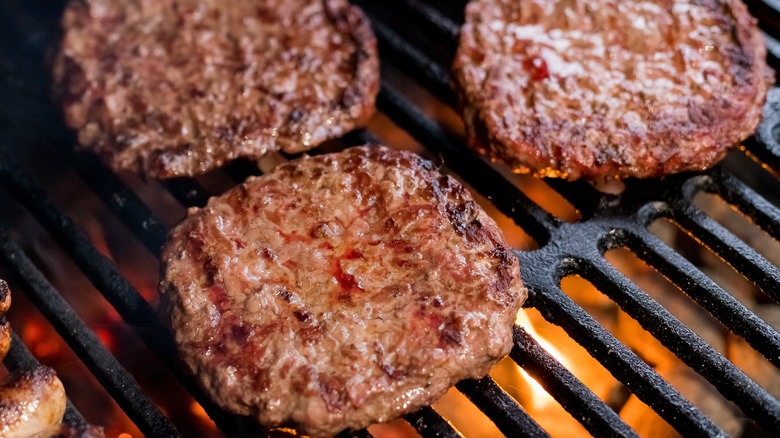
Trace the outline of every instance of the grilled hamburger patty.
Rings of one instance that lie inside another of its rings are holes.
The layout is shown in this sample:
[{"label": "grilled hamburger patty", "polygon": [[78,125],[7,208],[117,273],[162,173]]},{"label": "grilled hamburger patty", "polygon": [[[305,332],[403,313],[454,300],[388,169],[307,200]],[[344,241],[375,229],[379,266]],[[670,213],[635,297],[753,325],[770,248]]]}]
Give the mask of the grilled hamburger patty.
[{"label": "grilled hamburger patty", "polygon": [[170,322],[183,360],[218,404],[229,411],[254,416],[267,426],[292,425],[308,435],[325,436],[390,420],[434,401],[459,379],[484,377],[491,366],[509,351],[512,340],[511,327],[527,294],[520,281],[518,264],[495,224],[452,177],[440,175],[431,163],[411,153],[367,146],[284,164],[270,174],[252,179],[219,197],[211,199],[205,208],[190,210],[186,219],[173,230],[163,253],[163,278],[160,288],[165,316]]},{"label": "grilled hamburger patty", "polygon": [[299,153],[365,124],[373,113],[378,84],[378,62],[376,42],[365,15],[345,0],[230,0],[180,1],[70,0],[63,16],[64,35],[53,65],[54,92],[63,105],[66,123],[78,131],[79,144],[98,153],[113,169],[129,169],[156,178],[201,174],[237,157],[259,157],[271,150]]},{"label": "grilled hamburger patty", "polygon": [[471,145],[487,155],[536,174],[569,178],[650,177],[683,171],[705,169],[720,160],[731,146],[751,135],[758,123],[765,98],[772,81],[772,71],[765,63],[765,45],[753,19],[740,0],[660,1],[579,0],[555,2],[536,0],[473,0],[468,6],[453,70]]}]

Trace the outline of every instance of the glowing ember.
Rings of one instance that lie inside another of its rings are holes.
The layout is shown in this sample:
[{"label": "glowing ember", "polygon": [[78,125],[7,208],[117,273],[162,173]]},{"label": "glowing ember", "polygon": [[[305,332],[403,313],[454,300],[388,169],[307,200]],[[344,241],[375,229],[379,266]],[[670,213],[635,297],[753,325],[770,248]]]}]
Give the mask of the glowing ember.
[{"label": "glowing ember", "polygon": [[60,345],[57,341],[55,333],[47,326],[45,322],[37,318],[29,321],[24,327],[22,331],[22,339],[25,344],[29,346],[35,355],[40,358],[48,358],[57,354],[60,350]]}]

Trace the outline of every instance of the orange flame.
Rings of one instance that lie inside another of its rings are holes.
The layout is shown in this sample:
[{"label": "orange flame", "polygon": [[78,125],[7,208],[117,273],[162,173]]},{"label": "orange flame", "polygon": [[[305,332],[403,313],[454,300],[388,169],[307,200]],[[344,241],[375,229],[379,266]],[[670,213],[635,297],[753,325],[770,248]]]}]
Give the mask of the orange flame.
[{"label": "orange flame", "polygon": [[189,407],[190,412],[201,424],[203,428],[212,431],[216,431],[216,426],[202,406],[196,401],[192,401]]},{"label": "orange flame", "polygon": [[[571,370],[571,365],[565,355],[546,339],[536,332],[530,319],[525,311],[521,309],[517,315],[516,324],[524,328],[526,332],[534,338],[540,345],[543,348],[566,368]],[[530,406],[533,410],[541,410],[551,405],[554,401],[553,397],[531,376],[519,366],[517,368],[520,374],[528,384],[531,391]]]}]

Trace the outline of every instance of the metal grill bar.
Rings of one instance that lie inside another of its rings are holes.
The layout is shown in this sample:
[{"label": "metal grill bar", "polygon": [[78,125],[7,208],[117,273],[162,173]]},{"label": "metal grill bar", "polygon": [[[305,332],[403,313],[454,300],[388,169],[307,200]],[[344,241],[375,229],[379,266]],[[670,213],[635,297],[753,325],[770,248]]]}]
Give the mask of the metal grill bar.
[{"label": "metal grill bar", "polygon": [[633,253],[665,275],[676,284],[686,284],[685,293],[710,313],[735,334],[741,337],[776,366],[780,368],[780,358],[775,353],[780,350],[780,334],[708,277],[686,259],[668,247],[654,236],[644,232],[636,236],[630,233],[622,240]]},{"label": "metal grill bar", "polygon": [[415,60],[417,69],[422,73],[422,79],[424,79],[424,84],[434,95],[445,103],[451,106],[455,105],[456,101],[455,97],[452,91],[449,87],[449,74],[447,70],[434,62],[415,46],[409,43],[398,33],[393,29],[379,20],[372,20],[374,30],[380,42],[380,49],[388,48],[399,57],[408,60]]},{"label": "metal grill bar", "polygon": [[[579,344],[583,347],[620,381],[624,384],[641,400],[651,407],[665,420],[683,434],[694,436],[720,436],[724,433],[709,419],[648,365],[610,333],[557,287],[558,280],[550,282],[543,291],[536,289],[534,294],[530,296],[527,305],[538,309],[547,320],[560,326]],[[540,253],[527,254],[520,259],[527,265],[532,262],[542,266],[554,266],[558,263]],[[560,276],[571,275],[579,271],[578,265],[570,260],[558,267]]]},{"label": "metal grill bar", "polygon": [[115,215],[144,245],[151,253],[157,253],[167,238],[167,233],[162,225],[152,212],[135,193],[120,180],[116,175],[103,165],[96,156],[63,151],[69,162],[78,175]]},{"label": "metal grill bar", "polygon": [[410,103],[390,84],[383,82],[377,104],[380,110],[389,116],[405,130],[431,150],[441,153],[449,166],[480,192],[491,200],[498,209],[511,218],[536,239],[538,244],[542,245],[548,241],[551,230],[558,221],[532,201],[527,196],[496,172],[478,156],[461,145],[439,126],[428,119],[422,111]]},{"label": "metal grill bar", "polygon": [[721,257],[777,302],[780,302],[780,270],[769,262],[762,256],[711,218],[692,205],[686,205],[682,202],[677,204],[673,219],[703,243],[713,252]]},{"label": "metal grill bar", "polygon": [[[59,209],[48,197],[39,184],[22,172],[21,167],[0,149],[0,176],[15,197],[32,212],[35,217],[49,230],[53,232],[53,236],[71,255],[79,266],[86,267],[85,272],[101,291],[109,291],[105,295],[108,300],[130,325],[149,327],[165,332],[152,308],[141,296],[122,276],[111,262],[96,250],[82,231],[67,217]],[[169,357],[174,345],[171,337],[163,338],[148,335],[145,340],[155,351],[166,352]]]},{"label": "metal grill bar", "polygon": [[460,438],[461,434],[456,431],[449,422],[442,418],[436,411],[429,407],[424,407],[418,411],[404,416],[404,417],[415,429],[419,433],[424,437],[437,438]]},{"label": "metal grill bar", "polygon": [[405,2],[408,7],[422,18],[435,29],[438,33],[447,38],[454,40],[458,37],[460,30],[458,26],[452,21],[440,14],[436,8],[417,0],[406,0]]},{"label": "metal grill bar", "polygon": [[456,385],[457,389],[472,401],[482,411],[489,416],[502,433],[510,437],[550,437],[547,433],[499,386],[488,376],[479,380],[464,380]]},{"label": "metal grill bar", "polygon": [[[726,201],[735,206],[744,214],[750,217],[756,225],[776,239],[780,241],[780,209],[771,204],[746,185],[732,176],[721,172],[719,175],[715,192],[721,196]],[[709,184],[701,188],[706,190],[713,188]]]},{"label": "metal grill bar", "polygon": [[[580,260],[583,265],[588,267],[585,272],[579,273],[614,301],[643,327],[686,364],[710,381],[724,396],[735,402],[745,413],[753,418],[768,431],[780,429],[780,403],[686,326],[603,259]],[[611,233],[615,237],[621,233]]]},{"label": "metal grill bar", "polygon": [[70,306],[36,268],[26,255],[8,236],[4,228],[0,227],[0,247],[4,259],[11,266],[24,282],[30,298],[66,341],[142,432],[148,435],[154,434],[163,437],[174,437],[181,436],[176,429],[146,396],[135,380],[103,346],[99,339],[79,318]]},{"label": "metal grill bar", "polygon": [[[775,176],[778,176],[777,172],[780,171],[780,144],[776,135],[776,127],[780,125],[780,89],[774,88],[769,91],[763,113],[762,121],[758,127],[754,137],[750,139],[746,142],[752,152],[764,163],[769,167],[774,168]],[[780,42],[772,38],[772,44],[777,50],[778,55],[780,58]]]},{"label": "metal grill bar", "polygon": [[510,353],[510,357],[540,383],[548,393],[554,397],[574,418],[581,422],[589,432],[595,436],[638,437],[636,433],[612,410],[556,360],[551,356],[529,335],[521,328],[515,325],[513,334],[515,346]]},{"label": "metal grill bar", "polygon": [[[170,370],[201,405],[218,427],[232,436],[261,436],[267,433],[254,422],[247,418],[226,413],[214,405],[210,400],[191,379],[183,374],[175,353],[176,349],[171,334],[161,324],[152,308],[118,271],[116,267],[93,247],[84,234],[46,195],[37,182],[23,172],[21,166],[17,164],[0,149],[0,180],[5,182],[13,195],[32,212],[35,217],[50,231],[57,242],[66,250],[81,269],[145,344],[158,355]],[[130,230],[143,228],[133,226]]]}]

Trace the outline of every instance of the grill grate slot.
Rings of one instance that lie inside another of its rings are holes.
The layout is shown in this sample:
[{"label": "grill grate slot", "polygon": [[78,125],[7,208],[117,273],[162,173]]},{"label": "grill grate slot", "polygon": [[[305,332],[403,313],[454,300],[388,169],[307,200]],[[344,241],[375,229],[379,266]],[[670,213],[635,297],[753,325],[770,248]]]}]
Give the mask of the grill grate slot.
[{"label": "grill grate slot", "polygon": [[[528,305],[536,308],[544,315],[545,319],[561,326],[578,343],[582,346],[618,379],[622,382],[641,400],[653,408],[668,422],[682,433],[699,436],[723,434],[712,422],[648,365],[619,341],[556,286],[538,285],[547,289],[530,297]],[[550,259],[539,257],[520,259],[526,262],[550,263]]]},{"label": "grill grate slot", "polygon": [[464,380],[456,385],[457,389],[467,397],[486,414],[489,415],[501,432],[510,437],[545,437],[549,436],[521,407],[488,376],[479,380]]},{"label": "grill grate slot", "polygon": [[708,311],[731,331],[744,339],[776,366],[780,368],[780,358],[773,353],[780,350],[780,334],[718,285],[683,257],[667,247],[654,236],[641,232],[640,237],[624,232],[616,245],[625,245],[646,262],[665,274],[674,284],[686,284],[685,293]]},{"label": "grill grate slot", "polygon": [[580,274],[591,282],[614,301],[643,327],[686,364],[710,381],[723,395],[735,402],[745,413],[753,418],[767,430],[780,430],[780,403],[686,326],[610,265],[601,259],[586,261],[598,265]]},{"label": "grill grate slot", "polygon": [[776,302],[780,302],[780,269],[773,265],[757,252],[712,219],[704,214],[694,206],[680,202],[672,218],[715,253],[721,257],[762,290]]},{"label": "grill grate slot", "polygon": [[138,196],[112,172],[102,164],[98,158],[94,156],[83,154],[76,156],[73,152],[61,151],[69,158],[69,163],[79,176],[122,222],[127,227],[132,231],[151,252],[156,253],[164,243],[167,237],[166,231],[160,222]]},{"label": "grill grate slot", "polygon": [[414,427],[417,432],[426,437],[437,438],[458,438],[462,435],[456,431],[450,423],[439,415],[436,411],[429,407],[425,407],[417,411],[403,417]]},{"label": "grill grate slot", "polygon": [[529,335],[522,328],[515,326],[513,335],[515,345],[509,356],[538,381],[574,418],[578,419],[593,436],[607,436],[636,437],[636,433],[611,409],[555,359],[551,356]]},{"label": "grill grate slot", "polygon": [[441,154],[449,166],[478,191],[489,198],[499,210],[516,221],[519,225],[536,239],[540,246],[547,242],[550,232],[557,220],[537,205],[483,161],[474,153],[460,145],[450,134],[426,117],[424,113],[405,99],[392,85],[383,82],[378,101],[378,108],[388,115],[415,138],[428,148]]}]

